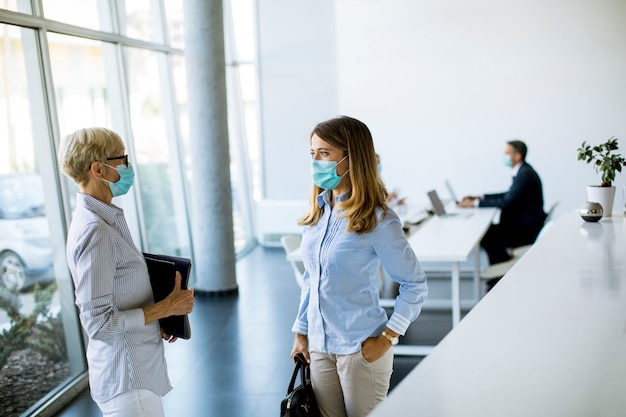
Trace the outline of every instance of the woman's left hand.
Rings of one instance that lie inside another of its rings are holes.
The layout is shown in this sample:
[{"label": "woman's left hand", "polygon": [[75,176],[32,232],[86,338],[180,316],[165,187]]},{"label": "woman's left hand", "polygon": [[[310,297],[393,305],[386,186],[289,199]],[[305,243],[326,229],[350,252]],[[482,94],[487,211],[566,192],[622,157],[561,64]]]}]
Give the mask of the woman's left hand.
[{"label": "woman's left hand", "polygon": [[377,337],[372,337],[365,340],[362,344],[362,355],[366,361],[372,363],[381,358],[392,346],[388,339],[382,336]]}]

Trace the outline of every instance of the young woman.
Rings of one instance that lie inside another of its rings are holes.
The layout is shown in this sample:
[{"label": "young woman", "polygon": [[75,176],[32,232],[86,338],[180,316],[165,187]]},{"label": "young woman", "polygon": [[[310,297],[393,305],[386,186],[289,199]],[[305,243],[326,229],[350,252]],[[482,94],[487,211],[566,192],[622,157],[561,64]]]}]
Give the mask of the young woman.
[{"label": "young woman", "polygon": [[[296,334],[291,356],[301,353],[310,361],[312,385],[323,417],[364,417],[387,395],[393,364],[393,346],[417,317],[427,296],[426,276],[405,237],[399,217],[387,207],[387,192],[380,178],[372,136],[366,125],[352,117],[342,116],[317,124],[310,137],[313,186],[309,213],[302,218],[303,236],[301,247],[305,269],[299,310],[292,331]],[[400,284],[393,312],[389,318],[379,303],[379,268],[381,264],[393,280]]]}]

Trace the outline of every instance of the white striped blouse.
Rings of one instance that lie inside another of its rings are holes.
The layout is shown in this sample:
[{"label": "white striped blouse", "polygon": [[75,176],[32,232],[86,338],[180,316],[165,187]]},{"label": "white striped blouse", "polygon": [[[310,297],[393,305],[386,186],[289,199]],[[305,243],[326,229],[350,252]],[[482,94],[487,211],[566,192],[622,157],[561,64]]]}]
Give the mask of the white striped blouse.
[{"label": "white striped blouse", "polygon": [[87,357],[91,395],[96,402],[104,402],[130,389],[148,389],[161,397],[171,390],[166,367],[163,342],[160,336],[158,320],[145,326],[142,306],[154,304],[147,268],[142,254],[133,243],[122,209],[113,205],[108,205],[86,194],[78,193],[75,210],[69,230],[66,249],[67,260],[75,286],[76,304],[79,310],[81,323],[88,337]]}]

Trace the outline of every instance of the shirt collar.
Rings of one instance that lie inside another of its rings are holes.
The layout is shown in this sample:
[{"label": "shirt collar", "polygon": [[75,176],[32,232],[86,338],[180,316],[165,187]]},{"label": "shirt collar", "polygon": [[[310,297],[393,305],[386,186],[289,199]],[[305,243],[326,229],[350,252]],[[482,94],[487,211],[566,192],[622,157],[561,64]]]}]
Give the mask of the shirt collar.
[{"label": "shirt collar", "polygon": [[515,165],[512,169],[512,176],[515,177],[520,169],[524,162],[522,161]]},{"label": "shirt collar", "polygon": [[123,215],[123,210],[113,204],[109,205],[87,194],[81,193],[79,192],[77,195],[77,206],[81,205],[85,207],[89,210],[100,216],[104,221],[111,225],[114,225],[115,219],[118,215]]},{"label": "shirt collar", "polygon": [[[330,199],[332,195],[332,194],[331,190],[324,190],[318,195],[317,200],[319,207],[323,207],[326,204],[330,203]],[[348,200],[351,195],[351,191],[345,191],[347,192],[343,193],[336,198],[336,202],[343,202]]]}]

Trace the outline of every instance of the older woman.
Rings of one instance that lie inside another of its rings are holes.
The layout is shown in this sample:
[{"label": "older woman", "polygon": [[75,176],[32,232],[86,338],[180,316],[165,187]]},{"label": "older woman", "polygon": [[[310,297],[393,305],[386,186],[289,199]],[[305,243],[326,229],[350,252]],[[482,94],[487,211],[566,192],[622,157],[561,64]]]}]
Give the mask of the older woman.
[{"label": "older woman", "polygon": [[125,151],[124,143],[118,134],[106,128],[84,128],[64,137],[61,144],[59,156],[64,172],[78,184],[79,190],[76,201],[76,208],[67,238],[67,260],[75,286],[76,304],[79,309],[81,323],[88,336],[87,356],[91,394],[105,416],[164,416],[161,397],[171,390],[166,368],[162,338],[172,343],[177,339],[166,334],[160,328],[158,320],[165,317],[191,313],[194,301],[193,290],[181,290],[180,285],[181,276],[177,272],[175,289],[166,299],[155,304],[145,261],[141,252],[133,243],[122,209],[112,204],[113,197],[125,194],[133,184],[134,174]]}]

